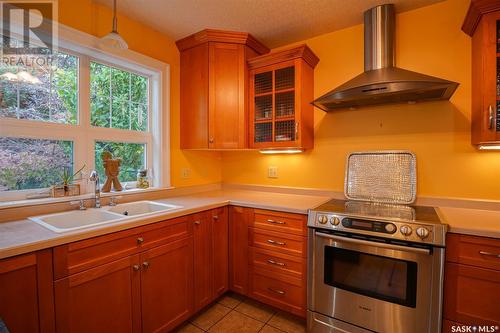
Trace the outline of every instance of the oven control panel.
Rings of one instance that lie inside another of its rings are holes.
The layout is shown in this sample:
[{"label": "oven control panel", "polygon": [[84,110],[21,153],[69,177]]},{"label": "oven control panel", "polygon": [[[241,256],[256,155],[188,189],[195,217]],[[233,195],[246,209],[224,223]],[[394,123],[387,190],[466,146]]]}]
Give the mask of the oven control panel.
[{"label": "oven control panel", "polygon": [[335,230],[344,232],[355,233],[385,237],[421,243],[440,245],[444,245],[446,226],[442,225],[429,225],[413,222],[393,221],[387,221],[357,217],[345,216],[338,214],[312,211],[309,213],[308,226],[311,227],[325,229]]},{"label": "oven control panel", "polygon": [[346,217],[342,219],[342,225],[346,228],[357,229],[371,231],[379,233],[383,233],[392,234],[397,231],[397,227],[394,223],[377,221],[359,219]]}]

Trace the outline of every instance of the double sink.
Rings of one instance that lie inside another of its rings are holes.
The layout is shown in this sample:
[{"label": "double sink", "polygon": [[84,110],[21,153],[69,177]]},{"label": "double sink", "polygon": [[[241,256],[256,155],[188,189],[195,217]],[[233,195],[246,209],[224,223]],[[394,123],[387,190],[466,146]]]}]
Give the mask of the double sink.
[{"label": "double sink", "polygon": [[109,206],[101,208],[92,208],[84,210],[78,210],[46,215],[31,217],[29,219],[54,232],[60,233],[83,229],[138,217],[145,217],[157,213],[161,213],[181,208],[181,206],[150,201],[139,201],[128,203],[120,204],[113,207]]}]

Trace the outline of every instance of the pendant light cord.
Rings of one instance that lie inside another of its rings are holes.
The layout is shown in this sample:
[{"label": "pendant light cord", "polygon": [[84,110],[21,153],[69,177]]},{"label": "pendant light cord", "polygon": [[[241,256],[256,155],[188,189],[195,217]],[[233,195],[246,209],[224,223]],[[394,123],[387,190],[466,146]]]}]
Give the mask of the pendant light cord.
[{"label": "pendant light cord", "polygon": [[112,30],[113,32],[117,33],[117,0],[114,0],[113,5],[113,26]]}]

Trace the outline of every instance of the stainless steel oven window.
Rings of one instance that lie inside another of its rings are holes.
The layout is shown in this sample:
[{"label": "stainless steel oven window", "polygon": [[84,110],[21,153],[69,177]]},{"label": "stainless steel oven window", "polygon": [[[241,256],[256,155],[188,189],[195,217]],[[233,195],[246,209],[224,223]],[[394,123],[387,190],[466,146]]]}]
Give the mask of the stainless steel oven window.
[{"label": "stainless steel oven window", "polygon": [[417,282],[417,263],[409,261],[391,258],[334,247],[324,246],[324,283],[328,285],[370,297],[413,308],[416,308]]}]

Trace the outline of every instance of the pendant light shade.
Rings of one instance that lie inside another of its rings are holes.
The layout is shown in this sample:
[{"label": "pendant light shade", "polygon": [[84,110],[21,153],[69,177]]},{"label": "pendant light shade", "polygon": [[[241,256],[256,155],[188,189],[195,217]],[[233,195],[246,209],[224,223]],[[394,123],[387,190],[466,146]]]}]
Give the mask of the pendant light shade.
[{"label": "pendant light shade", "polygon": [[112,32],[105,36],[100,39],[100,45],[105,48],[117,50],[123,50],[128,49],[128,45],[126,41],[119,34],[117,30],[117,17],[116,0],[113,0],[113,27]]}]

